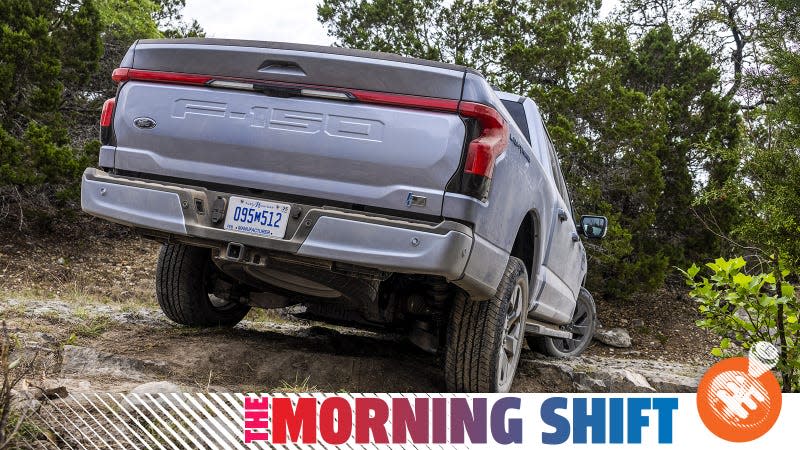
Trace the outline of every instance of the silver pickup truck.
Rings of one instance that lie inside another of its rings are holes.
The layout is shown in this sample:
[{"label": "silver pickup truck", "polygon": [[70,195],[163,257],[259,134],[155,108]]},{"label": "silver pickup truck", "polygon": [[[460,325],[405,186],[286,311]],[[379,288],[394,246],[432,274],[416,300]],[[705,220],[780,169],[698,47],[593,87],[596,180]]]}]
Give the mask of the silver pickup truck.
[{"label": "silver pickup truck", "polygon": [[120,85],[115,98],[107,100],[102,111],[99,168],[86,169],[82,182],[82,207],[87,213],[136,228],[146,236],[163,242],[156,274],[156,296],[167,318],[188,326],[234,326],[254,307],[279,308],[296,305],[316,319],[405,332],[416,346],[443,356],[446,387],[451,391],[509,392],[524,341],[545,354],[563,357],[578,355],[589,344],[596,320],[593,297],[582,287],[588,266],[580,235],[598,239],[606,233],[606,218],[586,215],[576,224],[558,159],[535,103],[526,98],[495,91],[478,72],[465,67],[387,54],[340,48],[268,42],[209,39],[178,40],[140,40],[131,47],[112,77]]}]

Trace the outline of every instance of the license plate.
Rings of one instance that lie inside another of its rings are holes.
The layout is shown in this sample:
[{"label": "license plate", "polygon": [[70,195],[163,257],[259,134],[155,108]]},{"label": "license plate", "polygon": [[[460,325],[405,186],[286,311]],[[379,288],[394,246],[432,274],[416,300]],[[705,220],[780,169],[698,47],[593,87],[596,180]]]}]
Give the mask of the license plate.
[{"label": "license plate", "polygon": [[291,205],[261,200],[231,196],[230,198],[224,226],[226,230],[276,239],[281,239],[285,236]]}]

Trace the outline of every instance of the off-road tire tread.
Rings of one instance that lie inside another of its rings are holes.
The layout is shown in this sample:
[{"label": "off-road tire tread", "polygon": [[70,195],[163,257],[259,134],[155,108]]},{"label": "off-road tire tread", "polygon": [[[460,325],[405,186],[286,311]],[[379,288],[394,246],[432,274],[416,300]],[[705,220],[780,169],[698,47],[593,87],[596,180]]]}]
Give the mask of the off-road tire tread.
[{"label": "off-road tire tread", "polygon": [[[496,388],[496,367],[500,349],[497,340],[502,338],[508,301],[518,278],[522,274],[527,280],[527,272],[523,262],[515,257],[510,257],[502,279],[495,295],[485,301],[473,301],[463,290],[455,296],[448,323],[445,354],[445,379],[447,390],[451,392],[494,392]],[[522,307],[527,309],[527,303]]]},{"label": "off-road tire tread", "polygon": [[206,291],[203,277],[211,254],[208,249],[181,244],[164,244],[160,250],[156,273],[156,295],[160,306],[167,318],[181,325],[206,327],[217,326],[230,327],[240,322],[248,312],[250,307],[241,303],[224,310],[214,308]]}]

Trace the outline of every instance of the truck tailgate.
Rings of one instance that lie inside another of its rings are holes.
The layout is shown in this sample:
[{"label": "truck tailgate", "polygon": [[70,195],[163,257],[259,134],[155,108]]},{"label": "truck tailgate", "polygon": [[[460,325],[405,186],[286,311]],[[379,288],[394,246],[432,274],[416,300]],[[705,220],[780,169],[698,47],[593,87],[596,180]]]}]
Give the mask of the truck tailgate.
[{"label": "truck tailgate", "polygon": [[[440,215],[445,185],[459,167],[465,133],[463,121],[454,114],[307,98],[281,98],[240,91],[129,81],[118,94],[114,127],[117,143],[114,166],[118,170],[283,193],[430,215]],[[152,128],[139,128],[134,124],[138,118],[150,118],[156,125]],[[408,194],[426,199],[411,204]]]},{"label": "truck tailgate", "polygon": [[[458,114],[377,104],[241,90],[167,81],[134,79],[123,83],[118,93],[113,124],[116,148],[113,168],[121,171],[263,191],[263,196],[286,194],[425,215],[440,215],[446,184],[459,169],[465,137],[465,126]],[[121,65],[132,70],[204,75],[260,83],[288,83],[397,94],[457,102],[461,94],[464,71],[427,62],[418,63],[367,57],[372,53],[340,54],[341,49],[317,48],[272,48],[266,43],[249,42],[236,46],[227,41],[204,40],[179,43],[146,40],[134,45]]]}]

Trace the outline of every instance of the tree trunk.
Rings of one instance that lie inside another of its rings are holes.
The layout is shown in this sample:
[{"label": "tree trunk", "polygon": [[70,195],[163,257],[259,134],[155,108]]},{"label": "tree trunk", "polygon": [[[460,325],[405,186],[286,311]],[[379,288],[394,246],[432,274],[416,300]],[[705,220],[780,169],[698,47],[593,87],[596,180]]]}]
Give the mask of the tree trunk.
[{"label": "tree trunk", "polygon": [[[786,340],[784,317],[784,305],[780,302],[777,306],[776,326],[778,331],[780,350],[779,363],[781,367],[781,372],[783,384],[782,392],[787,393],[791,392],[792,385],[790,373],[790,366],[787,357],[788,350]],[[774,264],[774,273],[776,281],[776,294],[779,299],[781,296],[783,280],[777,253],[773,260]]]}]

